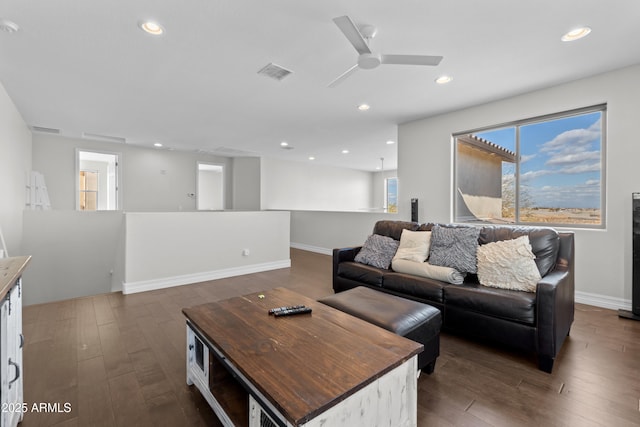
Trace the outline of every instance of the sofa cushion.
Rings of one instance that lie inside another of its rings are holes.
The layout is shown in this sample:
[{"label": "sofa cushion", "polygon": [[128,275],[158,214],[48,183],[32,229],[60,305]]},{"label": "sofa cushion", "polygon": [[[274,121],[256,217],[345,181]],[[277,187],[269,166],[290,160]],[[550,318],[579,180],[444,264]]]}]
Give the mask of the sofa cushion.
[{"label": "sofa cushion", "polygon": [[407,260],[421,263],[425,261],[429,254],[431,236],[431,232],[421,231],[420,232],[403,229],[401,236],[400,243],[392,262],[396,260]]},{"label": "sofa cushion", "polygon": [[480,230],[480,234],[478,240],[480,245],[492,242],[514,239],[524,235],[528,236],[533,252],[536,257],[535,261],[541,276],[543,277],[554,268],[558,254],[560,243],[559,236],[556,230],[548,227],[516,226],[512,227],[500,226],[485,226]]},{"label": "sofa cushion", "polygon": [[535,325],[535,310],[536,294],[527,292],[516,291],[485,287],[479,284],[465,284],[458,286],[448,286],[444,288],[444,301],[447,306],[453,306],[474,312],[480,313],[510,321],[531,325]]},{"label": "sofa cushion", "polygon": [[359,263],[348,261],[350,262],[341,262],[338,266],[338,270],[337,272],[338,276],[363,283],[380,287],[382,283],[384,271],[375,267]]},{"label": "sofa cushion", "polygon": [[396,272],[384,274],[383,278],[382,287],[388,290],[409,295],[420,299],[442,303],[443,301],[443,289],[447,284],[437,280]]},{"label": "sofa cushion", "polygon": [[439,225],[434,225],[432,229],[431,244],[430,254],[428,260],[431,264],[453,268],[461,272],[476,273],[477,269],[476,262],[476,255],[478,244],[478,237],[480,230],[474,227],[443,227]]},{"label": "sofa cushion", "polygon": [[477,253],[478,280],[484,286],[530,292],[535,292],[537,284],[541,278],[540,274],[534,260],[535,256],[532,252],[528,237],[524,235],[514,239],[488,243],[479,247]]},{"label": "sofa cushion", "polygon": [[465,275],[452,268],[433,265],[427,262],[419,262],[402,259],[398,259],[394,258],[392,262],[392,269],[397,272],[428,278],[455,284],[459,284],[463,283]]},{"label": "sofa cushion", "polygon": [[356,262],[365,264],[382,269],[388,269],[397,250],[399,242],[389,237],[374,234],[369,236],[354,259]]},{"label": "sofa cushion", "polygon": [[413,231],[417,231],[419,224],[415,222],[402,221],[384,220],[380,220],[382,221],[377,221],[374,227],[373,234],[389,237],[399,241],[403,230],[406,229]]}]

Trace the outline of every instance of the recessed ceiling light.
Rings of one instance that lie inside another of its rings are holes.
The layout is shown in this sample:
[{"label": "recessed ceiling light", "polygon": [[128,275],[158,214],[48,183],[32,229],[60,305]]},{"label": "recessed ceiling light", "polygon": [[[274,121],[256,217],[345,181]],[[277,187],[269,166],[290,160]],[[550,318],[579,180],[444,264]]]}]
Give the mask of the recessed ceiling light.
[{"label": "recessed ceiling light", "polygon": [[164,145],[161,143],[157,142],[153,144],[155,147],[161,147]]},{"label": "recessed ceiling light", "polygon": [[385,144],[390,145],[395,144],[395,141],[391,140],[389,140],[385,142],[387,143]]},{"label": "recessed ceiling light", "polygon": [[14,33],[20,30],[20,27],[14,22],[7,19],[1,18],[0,19],[0,30],[7,33]]},{"label": "recessed ceiling light", "polygon": [[310,156],[309,155],[308,160],[315,160],[315,157],[314,156]]},{"label": "recessed ceiling light", "polygon": [[582,38],[586,36],[591,32],[591,28],[586,26],[584,27],[577,28],[568,32],[561,37],[562,42],[563,41],[574,41]]},{"label": "recessed ceiling light", "polygon": [[348,154],[349,152],[349,150],[345,149],[343,151],[342,149],[342,154]]},{"label": "recessed ceiling light", "polygon": [[370,106],[367,104],[360,104],[358,107],[359,110],[362,111],[366,111],[370,109]]},{"label": "recessed ceiling light", "polygon": [[453,79],[452,77],[447,75],[444,75],[439,77],[434,81],[438,84],[446,84],[452,81]]},{"label": "recessed ceiling light", "polygon": [[287,142],[283,141],[280,143],[280,146],[285,147],[289,145]]},{"label": "recessed ceiling light", "polygon": [[157,36],[162,35],[164,32],[164,28],[159,24],[153,21],[141,21],[137,24],[142,30],[149,34]]}]

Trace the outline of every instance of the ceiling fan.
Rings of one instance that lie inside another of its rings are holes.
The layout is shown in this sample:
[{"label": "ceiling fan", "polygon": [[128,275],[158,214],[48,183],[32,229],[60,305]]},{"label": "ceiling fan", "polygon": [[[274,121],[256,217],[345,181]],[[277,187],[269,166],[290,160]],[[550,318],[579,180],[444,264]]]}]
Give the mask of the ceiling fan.
[{"label": "ceiling fan", "polygon": [[377,27],[370,25],[364,25],[358,28],[349,16],[343,16],[332,19],[359,54],[357,63],[351,67],[331,82],[327,87],[334,87],[360,68],[365,69],[372,69],[377,67],[381,64],[416,65],[435,66],[439,64],[443,57],[439,56],[415,55],[402,55],[373,53],[369,46],[370,40],[374,38],[377,32]]}]

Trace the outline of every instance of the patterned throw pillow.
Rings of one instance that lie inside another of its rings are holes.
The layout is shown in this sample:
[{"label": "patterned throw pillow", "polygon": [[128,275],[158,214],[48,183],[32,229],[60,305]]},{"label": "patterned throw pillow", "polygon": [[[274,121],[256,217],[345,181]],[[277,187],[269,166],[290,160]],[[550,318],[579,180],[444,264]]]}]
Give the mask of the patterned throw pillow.
[{"label": "patterned throw pillow", "polygon": [[453,268],[463,273],[476,273],[477,269],[476,262],[476,254],[478,247],[478,237],[481,229],[474,227],[443,227],[435,224],[432,229],[430,254],[428,260],[430,264]]},{"label": "patterned throw pillow", "polygon": [[528,236],[525,235],[515,239],[488,243],[479,247],[477,252],[478,278],[480,284],[490,287],[531,292],[535,292],[541,276],[537,267]]},{"label": "patterned throw pillow", "polygon": [[373,234],[368,237],[362,248],[356,256],[354,260],[359,263],[370,265],[382,269],[388,269],[399,245],[399,242],[389,237]]}]

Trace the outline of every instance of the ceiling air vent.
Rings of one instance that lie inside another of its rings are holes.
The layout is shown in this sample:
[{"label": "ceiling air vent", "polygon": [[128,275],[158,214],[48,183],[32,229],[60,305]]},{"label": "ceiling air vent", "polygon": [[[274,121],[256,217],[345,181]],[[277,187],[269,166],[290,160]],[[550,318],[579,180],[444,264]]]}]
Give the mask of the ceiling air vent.
[{"label": "ceiling air vent", "polygon": [[208,152],[211,154],[229,157],[252,157],[257,155],[257,153],[233,148],[225,147],[218,147],[213,150]]},{"label": "ceiling air vent", "polygon": [[258,74],[280,81],[292,73],[292,71],[278,65],[271,63],[269,63],[258,71]]},{"label": "ceiling air vent", "polygon": [[91,133],[83,132],[82,137],[86,139],[97,140],[106,142],[121,143],[123,144],[126,143],[126,139],[122,137],[120,137],[105,135],[95,134]]},{"label": "ceiling air vent", "polygon": [[52,134],[60,134],[60,129],[51,128],[38,126],[34,125],[30,126],[31,130],[35,132],[45,133]]}]

